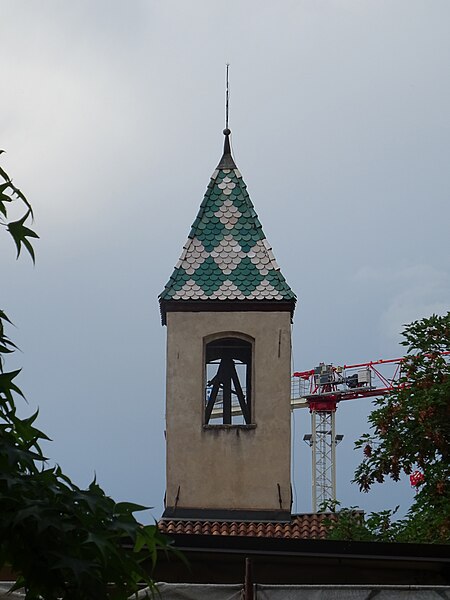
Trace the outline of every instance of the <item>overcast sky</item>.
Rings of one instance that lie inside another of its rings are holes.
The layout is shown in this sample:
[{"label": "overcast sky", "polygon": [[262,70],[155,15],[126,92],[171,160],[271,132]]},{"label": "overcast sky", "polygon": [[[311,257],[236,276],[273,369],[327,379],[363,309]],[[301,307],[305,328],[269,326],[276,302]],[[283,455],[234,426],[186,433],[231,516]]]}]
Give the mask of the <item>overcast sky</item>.
[{"label": "overcast sky", "polygon": [[[40,1],[0,0],[0,147],[6,150],[1,163],[34,204],[38,234],[36,267],[26,258],[15,263],[13,243],[3,234],[0,240],[0,302],[18,327],[10,333],[23,350],[8,365],[24,367],[20,382],[30,402],[24,413],[40,407],[39,425],[55,440],[45,451],[80,485],[87,485],[94,475],[113,498],[152,505],[155,518],[161,514],[164,491],[164,435],[165,328],[161,327],[157,298],[176,263],[212,173],[220,157],[223,143],[225,62],[231,62],[231,123],[234,156],[281,269],[299,299],[293,329],[293,369],[308,370],[321,361],[338,364],[401,356],[400,333],[403,324],[434,312],[443,313],[449,308],[450,136],[450,2],[446,0],[228,0]],[[408,503],[413,495],[407,482],[361,495],[350,481],[360,457],[353,449],[353,441],[366,430],[369,399],[342,404],[337,413],[338,431],[346,436],[338,449],[338,496],[345,505],[358,505],[369,511]],[[309,413],[298,410],[295,418],[294,461],[297,512],[310,512],[310,450],[301,439],[309,429]]]}]

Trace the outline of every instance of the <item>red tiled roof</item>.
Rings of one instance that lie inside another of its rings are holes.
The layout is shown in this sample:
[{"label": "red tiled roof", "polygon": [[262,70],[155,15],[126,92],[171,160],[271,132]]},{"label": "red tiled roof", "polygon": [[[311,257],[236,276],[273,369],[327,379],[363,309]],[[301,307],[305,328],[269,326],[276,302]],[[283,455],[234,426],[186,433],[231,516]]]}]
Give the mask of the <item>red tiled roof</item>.
[{"label": "red tiled roof", "polygon": [[293,515],[290,522],[264,522],[199,520],[195,521],[168,519],[161,519],[158,525],[161,532],[168,535],[174,534],[240,536],[297,539],[326,539],[326,532],[325,519],[333,519],[334,515],[320,513],[318,514],[305,514]]}]

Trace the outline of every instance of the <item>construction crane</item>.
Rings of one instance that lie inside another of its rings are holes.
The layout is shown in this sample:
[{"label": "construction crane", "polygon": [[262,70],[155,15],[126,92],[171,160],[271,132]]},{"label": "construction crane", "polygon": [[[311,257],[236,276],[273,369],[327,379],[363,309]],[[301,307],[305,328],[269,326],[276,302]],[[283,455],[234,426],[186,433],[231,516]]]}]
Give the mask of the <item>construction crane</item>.
[{"label": "construction crane", "polygon": [[[312,450],[312,509],[316,513],[323,502],[336,500],[336,446],[343,439],[342,435],[336,434],[336,411],[340,401],[382,396],[389,393],[399,385],[402,364],[406,357],[392,359],[371,361],[363,363],[340,366],[322,363],[308,371],[294,372],[291,381],[291,410],[302,408],[309,408],[311,419],[311,433],[304,436],[304,440],[309,444]],[[231,413],[233,418],[242,419],[242,410],[235,391],[231,389],[232,397]],[[223,411],[223,405],[220,400],[221,389],[219,390],[216,404],[211,413],[212,418],[221,419]],[[210,386],[208,385],[205,392],[207,399]],[[450,352],[442,352],[441,355],[450,355]],[[242,387],[244,395],[247,391]],[[237,425],[241,421],[234,421]]]},{"label": "construction crane", "polygon": [[[405,358],[373,361],[350,365],[338,366],[322,363],[312,370],[294,373],[292,378],[291,409],[308,407],[311,415],[311,433],[304,436],[304,440],[312,447],[312,510],[316,513],[323,502],[336,500],[336,446],[343,439],[342,435],[336,434],[336,409],[340,401],[381,396],[389,393],[399,385],[401,373],[401,366]],[[442,355],[449,355],[450,352],[443,352]]]}]

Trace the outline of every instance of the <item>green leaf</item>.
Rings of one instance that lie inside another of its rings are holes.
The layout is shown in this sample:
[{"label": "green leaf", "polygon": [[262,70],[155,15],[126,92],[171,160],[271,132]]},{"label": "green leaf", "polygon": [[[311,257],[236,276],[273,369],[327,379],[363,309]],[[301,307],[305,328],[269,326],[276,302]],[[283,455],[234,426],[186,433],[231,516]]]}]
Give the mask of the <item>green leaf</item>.
[{"label": "green leaf", "polygon": [[28,212],[33,219],[34,217],[33,210],[31,205],[25,196],[20,189],[12,185],[12,188],[14,192],[21,201],[27,206],[28,210]]},{"label": "green leaf", "polygon": [[21,390],[13,383],[13,379],[21,372],[21,369],[14,371],[0,374],[0,393],[4,393],[8,400],[12,401],[12,392],[14,392],[25,398],[25,397]]},{"label": "green leaf", "polygon": [[17,249],[17,259],[19,256],[21,251],[22,243],[28,251],[34,263],[35,261],[35,257],[34,250],[31,244],[27,238],[29,237],[34,238],[39,238],[38,234],[24,225],[25,220],[31,215],[31,211],[29,209],[26,214],[22,218],[17,221],[11,222],[8,225],[8,230],[12,236],[16,245]]},{"label": "green leaf", "polygon": [[[14,351],[14,349],[10,348],[9,348],[5,345],[3,345],[0,341],[0,353],[6,354],[9,353],[13,353]],[[11,341],[10,344],[16,348],[16,347]]]},{"label": "green leaf", "polygon": [[16,580],[16,581],[13,585],[8,591],[8,593],[12,593],[13,592],[21,589],[25,587],[26,583],[26,582],[25,578],[21,575],[19,575]]},{"label": "green leaf", "polygon": [[99,551],[104,563],[112,553],[118,555],[115,548],[110,541],[99,535],[90,532],[84,544],[86,545],[91,544]]},{"label": "green leaf", "polygon": [[11,320],[8,317],[4,311],[0,310],[0,320],[4,320],[11,324],[11,325],[13,324]]},{"label": "green leaf", "polygon": [[2,198],[5,200],[3,201],[12,202],[12,198],[4,193],[8,188],[9,188],[13,189],[12,182],[8,181],[0,185],[0,198]]},{"label": "green leaf", "polygon": [[90,561],[88,560],[80,559],[68,556],[63,556],[50,570],[66,569],[70,570],[74,574],[77,579],[82,575],[90,572]]},{"label": "green leaf", "polygon": [[122,515],[142,511],[147,510],[151,507],[146,507],[141,505],[128,502],[121,502],[115,504],[115,508],[114,510],[115,514]]},{"label": "green leaf", "polygon": [[4,193],[6,189],[10,188],[12,187],[10,182],[7,182],[1,185],[0,186],[0,211],[6,218],[7,216],[7,208],[5,204],[5,203],[9,203],[13,201],[11,197]]},{"label": "green leaf", "polygon": [[6,172],[0,167],[0,176],[5,180],[8,182],[10,182],[10,178]]}]

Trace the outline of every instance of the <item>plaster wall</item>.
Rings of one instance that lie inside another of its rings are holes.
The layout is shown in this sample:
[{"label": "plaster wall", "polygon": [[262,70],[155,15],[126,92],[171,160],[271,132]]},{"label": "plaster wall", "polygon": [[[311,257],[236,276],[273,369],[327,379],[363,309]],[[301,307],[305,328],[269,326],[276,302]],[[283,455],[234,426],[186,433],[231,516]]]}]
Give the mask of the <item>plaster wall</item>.
[{"label": "plaster wall", "polygon": [[[166,414],[167,476],[166,505],[170,507],[189,508],[260,510],[280,510],[278,487],[279,483],[283,510],[289,510],[291,497],[290,482],[290,371],[291,367],[290,312],[249,312],[168,312],[167,317],[167,385]],[[205,337],[234,335],[248,336],[253,339],[253,373],[252,428],[236,426],[204,426],[204,355]]]}]

